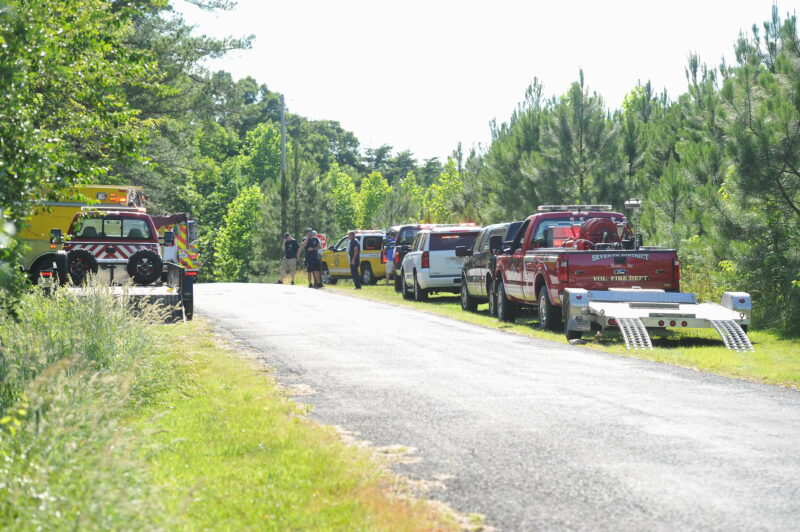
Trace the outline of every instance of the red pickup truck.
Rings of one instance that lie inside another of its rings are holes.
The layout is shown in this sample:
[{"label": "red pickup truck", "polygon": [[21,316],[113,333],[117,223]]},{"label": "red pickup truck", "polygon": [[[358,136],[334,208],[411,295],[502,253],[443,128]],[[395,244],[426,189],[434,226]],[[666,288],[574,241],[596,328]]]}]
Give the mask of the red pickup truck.
[{"label": "red pickup truck", "polygon": [[560,330],[562,321],[562,296],[566,288],[597,290],[637,288],[679,292],[680,270],[676,250],[641,246],[639,236],[635,235],[626,217],[605,205],[562,205],[539,207],[539,212],[528,217],[520,228],[514,240],[503,243],[503,252],[496,259],[493,292],[499,319],[513,322],[518,306],[523,305],[534,306],[538,308],[539,324],[542,329]]}]

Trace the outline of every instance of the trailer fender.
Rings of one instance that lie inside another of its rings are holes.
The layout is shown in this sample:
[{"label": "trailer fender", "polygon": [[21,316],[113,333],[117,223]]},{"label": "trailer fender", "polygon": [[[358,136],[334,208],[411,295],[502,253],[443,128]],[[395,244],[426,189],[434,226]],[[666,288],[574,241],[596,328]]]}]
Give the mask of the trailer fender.
[{"label": "trailer fender", "polygon": [[566,288],[561,297],[563,307],[562,309],[565,326],[565,330],[570,331],[589,331],[591,328],[591,322],[589,314],[589,291],[579,288]]}]

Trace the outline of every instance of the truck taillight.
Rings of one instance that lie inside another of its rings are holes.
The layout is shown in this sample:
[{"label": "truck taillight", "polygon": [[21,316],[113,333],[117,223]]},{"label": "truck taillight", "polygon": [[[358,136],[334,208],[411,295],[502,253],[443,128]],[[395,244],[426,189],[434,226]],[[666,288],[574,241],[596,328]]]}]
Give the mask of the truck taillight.
[{"label": "truck taillight", "polygon": [[381,263],[385,264],[387,262],[386,251],[384,248],[382,251],[381,249]]},{"label": "truck taillight", "polygon": [[559,258],[556,263],[556,269],[557,275],[559,282],[569,282],[568,267],[568,261]]},{"label": "truck taillight", "polygon": [[430,263],[429,252],[425,250],[422,254],[421,263],[421,267],[424,268],[430,268]]},{"label": "truck taillight", "polygon": [[681,275],[680,264],[679,260],[676,258],[673,262],[673,277],[675,281],[679,281],[681,279]]},{"label": "truck taillight", "polygon": [[400,250],[395,249],[393,257],[393,261],[395,265],[399,266],[401,263],[401,257],[399,251]]}]

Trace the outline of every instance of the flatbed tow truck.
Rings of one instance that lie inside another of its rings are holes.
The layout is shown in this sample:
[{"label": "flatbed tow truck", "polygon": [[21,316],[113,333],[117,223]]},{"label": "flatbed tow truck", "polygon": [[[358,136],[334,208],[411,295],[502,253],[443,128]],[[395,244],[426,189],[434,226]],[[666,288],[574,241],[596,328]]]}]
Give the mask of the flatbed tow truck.
[{"label": "flatbed tow truck", "polygon": [[619,331],[629,349],[653,349],[649,331],[690,328],[715,328],[727,348],[739,351],[752,351],[753,347],[747,335],[752,309],[750,294],[743,292],[725,292],[720,303],[700,302],[696,294],[680,292],[680,264],[675,250],[642,245],[637,229],[641,202],[631,199],[625,205],[634,213],[632,225],[622,213],[612,211],[610,205],[545,205],[526,220],[513,241],[490,243],[491,249],[502,249],[496,260],[493,291],[499,320],[512,321],[518,307],[524,305],[537,308],[541,328],[555,331],[562,328],[568,340],[574,340],[591,331]]},{"label": "flatbed tow truck", "polygon": [[[150,303],[169,310],[169,320],[174,321],[191,320],[193,313],[193,285],[196,274],[175,261],[163,261],[161,256],[176,256],[169,252],[177,246],[173,230],[166,230],[160,238],[153,218],[137,209],[85,207],[74,218],[69,228],[68,238],[65,242],[59,228],[51,231],[51,242],[57,246],[63,244],[63,249],[56,252],[53,269],[42,269],[40,274],[47,290],[57,285],[78,295],[85,293],[85,283],[89,275],[94,275],[108,285],[113,296],[127,299],[132,306],[140,307]],[[160,251],[162,241],[165,252]]]}]

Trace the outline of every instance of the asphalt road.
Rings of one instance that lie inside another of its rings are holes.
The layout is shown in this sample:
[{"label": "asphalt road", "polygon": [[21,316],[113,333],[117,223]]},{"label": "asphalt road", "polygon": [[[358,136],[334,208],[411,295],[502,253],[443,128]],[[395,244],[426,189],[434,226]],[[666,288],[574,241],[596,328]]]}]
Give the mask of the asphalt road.
[{"label": "asphalt road", "polygon": [[349,428],[376,445],[401,445],[417,449],[418,462],[396,465],[396,471],[417,479],[441,482],[431,495],[461,511],[486,514],[488,524],[503,530],[800,530],[800,391],[739,381],[660,364],[620,357],[500,332],[409,309],[361,300],[303,286],[215,284],[196,286],[196,309],[242,342],[262,352],[285,386],[307,385],[317,393],[297,398],[314,406],[311,416],[321,422]]}]

